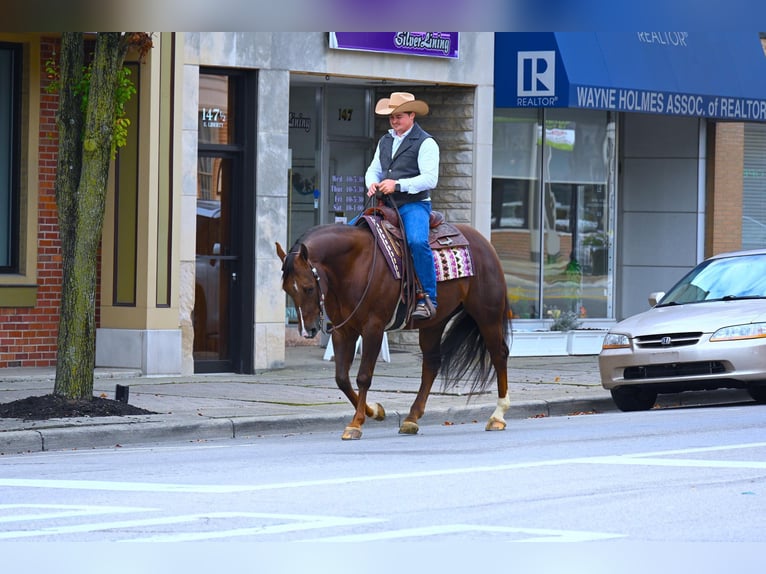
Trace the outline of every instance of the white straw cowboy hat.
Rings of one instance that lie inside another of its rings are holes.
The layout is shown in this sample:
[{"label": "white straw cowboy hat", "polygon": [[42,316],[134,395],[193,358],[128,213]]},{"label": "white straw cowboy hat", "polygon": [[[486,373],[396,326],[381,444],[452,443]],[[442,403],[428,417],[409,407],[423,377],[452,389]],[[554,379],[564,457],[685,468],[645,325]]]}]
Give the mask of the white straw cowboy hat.
[{"label": "white straw cowboy hat", "polygon": [[406,92],[392,92],[390,98],[383,98],[378,101],[375,108],[375,113],[379,115],[389,115],[397,113],[414,112],[418,115],[424,115],[428,114],[429,110],[428,104],[424,101],[415,99],[413,94]]}]

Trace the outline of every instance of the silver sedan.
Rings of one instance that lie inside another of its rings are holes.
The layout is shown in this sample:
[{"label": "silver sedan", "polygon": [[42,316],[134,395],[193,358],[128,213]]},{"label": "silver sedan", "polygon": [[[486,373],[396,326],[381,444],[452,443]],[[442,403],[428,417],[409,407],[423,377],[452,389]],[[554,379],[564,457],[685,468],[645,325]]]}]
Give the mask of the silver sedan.
[{"label": "silver sedan", "polygon": [[617,323],[606,336],[598,359],[602,386],[610,391],[617,407],[624,411],[646,410],[654,406],[658,394],[724,388],[745,388],[757,402],[766,402],[766,249],[722,254],[705,260],[692,270],[667,293],[654,293],[648,298],[653,308]]}]

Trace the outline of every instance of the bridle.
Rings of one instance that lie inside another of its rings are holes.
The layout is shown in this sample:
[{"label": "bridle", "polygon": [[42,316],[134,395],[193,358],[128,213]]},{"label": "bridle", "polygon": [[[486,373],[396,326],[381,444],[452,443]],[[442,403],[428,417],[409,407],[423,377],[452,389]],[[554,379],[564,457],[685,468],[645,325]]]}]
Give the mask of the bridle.
[{"label": "bridle", "polygon": [[[320,331],[327,335],[331,334],[333,330],[337,329],[345,325],[354,316],[361,306],[366,297],[371,285],[377,257],[378,249],[373,240],[373,258],[368,275],[367,283],[365,289],[356,306],[348,316],[341,322],[337,324],[333,323],[330,329],[325,329],[325,323],[324,318],[327,314],[325,304],[326,295],[322,285],[321,277],[316,266],[307,258],[307,263],[315,280],[317,287],[317,294],[318,304],[320,311],[319,315],[320,327]],[[294,250],[291,255],[299,255]]]}]

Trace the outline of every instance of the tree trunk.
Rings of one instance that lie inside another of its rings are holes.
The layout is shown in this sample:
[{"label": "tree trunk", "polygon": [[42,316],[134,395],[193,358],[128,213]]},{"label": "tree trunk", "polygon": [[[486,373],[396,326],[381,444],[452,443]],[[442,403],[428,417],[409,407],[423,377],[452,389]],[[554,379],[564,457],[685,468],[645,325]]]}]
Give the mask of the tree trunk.
[{"label": "tree trunk", "polygon": [[59,153],[56,181],[56,195],[61,236],[63,272],[56,377],[53,393],[71,398],[92,398],[95,361],[95,310],[97,279],[97,257],[103,225],[106,193],[113,141],[115,110],[115,91],[119,71],[122,67],[127,47],[120,33],[98,33],[84,118],[80,107],[82,96],[73,90],[82,74],[83,37],[81,33],[64,33],[62,37],[60,109],[57,119],[59,130]]}]

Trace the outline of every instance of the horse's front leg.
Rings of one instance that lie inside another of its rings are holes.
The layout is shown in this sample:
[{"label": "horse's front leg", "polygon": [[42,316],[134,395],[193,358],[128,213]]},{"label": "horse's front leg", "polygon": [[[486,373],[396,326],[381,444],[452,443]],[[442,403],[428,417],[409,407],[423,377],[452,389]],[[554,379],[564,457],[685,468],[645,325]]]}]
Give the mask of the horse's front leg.
[{"label": "horse's front leg", "polygon": [[421,329],[419,335],[421,349],[423,356],[421,383],[415,400],[411,406],[409,414],[402,423],[399,430],[399,434],[417,434],[419,430],[418,421],[424,414],[426,403],[436,376],[441,365],[440,345],[443,327],[438,329]]},{"label": "horse's front leg", "polygon": [[382,340],[382,335],[376,351],[372,351],[375,347],[374,341],[369,341],[362,346],[362,357],[357,378],[358,395],[352,387],[349,376],[350,367],[354,357],[356,339],[342,342],[340,355],[335,344],[335,336],[333,340],[333,345],[336,352],[336,383],[340,389],[349,399],[356,410],[353,419],[346,427],[342,435],[342,440],[356,440],[362,437],[362,427],[367,416],[379,420],[385,420],[385,409],[379,404],[367,405],[367,394],[371,384],[372,376]]},{"label": "horse's front leg", "polygon": [[[354,358],[355,336],[350,336],[344,337],[335,331],[332,336],[332,341],[334,353],[335,371],[335,380],[337,386],[349,400],[356,410],[359,401],[358,396],[352,386],[349,375],[351,364]],[[346,438],[345,430],[342,438]]]}]

